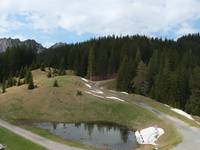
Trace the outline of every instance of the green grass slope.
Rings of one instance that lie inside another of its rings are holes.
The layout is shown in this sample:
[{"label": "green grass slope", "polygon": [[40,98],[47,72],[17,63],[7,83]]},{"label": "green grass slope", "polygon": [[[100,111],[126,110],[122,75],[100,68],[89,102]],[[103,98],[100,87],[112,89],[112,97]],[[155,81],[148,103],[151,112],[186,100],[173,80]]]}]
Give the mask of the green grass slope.
[{"label": "green grass slope", "polygon": [[[89,121],[103,121],[112,122],[127,126],[132,129],[139,129],[153,125],[158,125],[162,127],[167,131],[165,135],[159,140],[159,143],[163,149],[168,149],[182,140],[175,130],[170,125],[166,124],[160,119],[152,113],[144,109],[133,104],[119,102],[95,97],[86,93],[87,88],[80,79],[80,77],[67,75],[65,76],[59,76],[51,78],[46,78],[47,72],[42,72],[38,70],[33,71],[34,81],[37,84],[38,88],[31,90],[27,90],[27,85],[16,87],[9,88],[6,93],[0,95],[0,117],[6,120],[10,121],[14,123],[19,122],[19,120],[46,121],[72,122]],[[48,133],[38,131],[40,130],[28,128],[31,130],[43,136],[52,138],[60,141],[60,139],[53,137]],[[59,87],[53,87],[53,83],[57,79]],[[77,96],[77,90],[81,91],[84,94],[81,96]],[[140,147],[140,149],[145,149],[145,147]]]},{"label": "green grass slope", "polygon": [[3,128],[0,128],[0,143],[2,143],[2,144],[7,146],[6,149],[7,150],[45,150],[45,148],[43,148],[19,136],[14,134],[11,132]]}]

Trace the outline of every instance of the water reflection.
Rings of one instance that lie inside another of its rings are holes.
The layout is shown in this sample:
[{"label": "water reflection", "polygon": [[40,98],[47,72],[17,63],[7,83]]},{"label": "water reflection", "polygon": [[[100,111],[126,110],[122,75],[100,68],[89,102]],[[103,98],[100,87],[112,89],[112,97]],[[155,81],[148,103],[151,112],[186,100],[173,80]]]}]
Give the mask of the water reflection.
[{"label": "water reflection", "polygon": [[114,124],[98,123],[36,123],[35,125],[40,128],[46,129],[53,133],[54,134],[63,137],[64,139],[76,141],[81,143],[99,148],[105,149],[116,150],[130,150],[135,148],[138,146],[135,137],[134,132],[123,127]]}]

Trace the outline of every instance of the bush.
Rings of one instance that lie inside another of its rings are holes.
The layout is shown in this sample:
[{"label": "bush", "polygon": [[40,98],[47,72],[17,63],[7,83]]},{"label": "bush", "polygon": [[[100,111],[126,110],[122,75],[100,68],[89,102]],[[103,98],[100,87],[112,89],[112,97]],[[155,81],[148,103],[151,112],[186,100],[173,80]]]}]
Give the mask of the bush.
[{"label": "bush", "polygon": [[41,64],[40,69],[41,71],[45,71],[45,67],[44,64]]},{"label": "bush", "polygon": [[52,77],[51,72],[48,72],[47,77],[50,78]]},{"label": "bush", "polygon": [[53,87],[59,87],[57,80],[54,80]]},{"label": "bush", "polygon": [[78,90],[77,89],[77,94],[75,95],[79,96],[82,96],[82,92]]},{"label": "bush", "polygon": [[33,80],[31,80],[28,85],[28,89],[30,90],[35,88],[34,85]]}]

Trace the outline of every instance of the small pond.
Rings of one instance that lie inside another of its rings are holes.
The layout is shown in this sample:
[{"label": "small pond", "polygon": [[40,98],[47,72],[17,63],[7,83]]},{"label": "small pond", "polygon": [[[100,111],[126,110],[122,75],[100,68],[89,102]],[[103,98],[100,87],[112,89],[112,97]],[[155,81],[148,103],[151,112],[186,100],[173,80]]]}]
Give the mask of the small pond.
[{"label": "small pond", "polygon": [[135,136],[134,132],[124,127],[113,124],[101,123],[35,123],[34,125],[37,127],[48,130],[52,133],[65,139],[77,142],[98,148],[112,150],[129,150],[137,148],[138,146]]}]

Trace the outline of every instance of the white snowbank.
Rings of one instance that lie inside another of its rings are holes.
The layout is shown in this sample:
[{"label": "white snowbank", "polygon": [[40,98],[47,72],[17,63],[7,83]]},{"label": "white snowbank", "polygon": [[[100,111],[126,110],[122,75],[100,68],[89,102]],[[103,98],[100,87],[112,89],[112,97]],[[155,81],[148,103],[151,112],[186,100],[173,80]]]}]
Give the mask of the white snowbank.
[{"label": "white snowbank", "polygon": [[87,79],[83,78],[80,79],[84,81],[86,82],[89,82]]},{"label": "white snowbank", "polygon": [[187,118],[191,120],[194,120],[191,115],[187,113],[182,110],[175,108],[171,108],[171,110],[181,115],[186,117]]},{"label": "white snowbank", "polygon": [[95,94],[91,92],[86,91],[86,93],[87,93],[94,96],[99,98],[103,98],[104,100],[104,97],[100,95]]},{"label": "white snowbank", "polygon": [[166,104],[163,104],[167,107],[170,108],[170,106]]},{"label": "white snowbank", "polygon": [[100,90],[96,89],[94,90],[90,90],[91,92],[99,94],[104,94],[104,92]]},{"label": "white snowbank", "polygon": [[116,93],[116,91],[112,90],[108,90],[111,92]]},{"label": "white snowbank", "polygon": [[135,133],[136,139],[139,144],[147,144],[158,145],[155,142],[157,141],[159,137],[165,133],[163,129],[161,128],[153,127],[150,127],[143,129],[139,131],[136,131]]},{"label": "white snowbank", "polygon": [[195,121],[199,126],[200,124],[200,122],[196,121]]},{"label": "white snowbank", "polygon": [[120,92],[127,95],[129,94],[126,92]]},{"label": "white snowbank", "polygon": [[0,145],[0,150],[2,150],[6,148],[7,147],[1,144]]},{"label": "white snowbank", "polygon": [[84,84],[89,88],[93,87],[92,86],[86,83]]},{"label": "white snowbank", "polygon": [[125,101],[121,99],[116,97],[110,96],[109,96],[105,98],[116,100],[123,102]]}]

